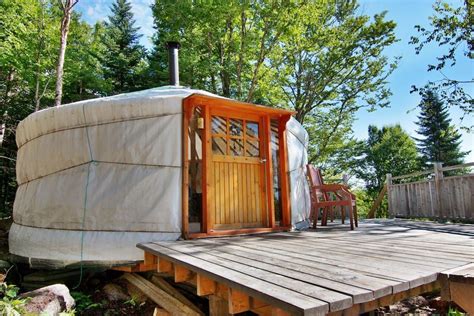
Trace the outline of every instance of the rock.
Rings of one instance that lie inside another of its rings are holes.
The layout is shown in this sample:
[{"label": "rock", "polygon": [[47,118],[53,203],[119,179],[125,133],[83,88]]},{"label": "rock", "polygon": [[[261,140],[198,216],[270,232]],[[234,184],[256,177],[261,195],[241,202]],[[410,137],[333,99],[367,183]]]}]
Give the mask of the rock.
[{"label": "rock", "polygon": [[420,306],[424,306],[428,305],[428,301],[422,296],[414,296],[416,297],[412,297],[408,299],[407,300],[407,304],[412,305]]},{"label": "rock", "polygon": [[34,314],[57,315],[62,312],[72,310],[75,304],[74,300],[70,294],[68,288],[62,284],[55,284],[25,293],[20,296],[23,298],[31,298],[26,303],[25,307],[26,312]]},{"label": "rock", "polygon": [[130,299],[130,297],[119,285],[111,283],[109,283],[104,286],[102,290],[105,295],[106,295],[108,300],[111,301],[125,301]]}]

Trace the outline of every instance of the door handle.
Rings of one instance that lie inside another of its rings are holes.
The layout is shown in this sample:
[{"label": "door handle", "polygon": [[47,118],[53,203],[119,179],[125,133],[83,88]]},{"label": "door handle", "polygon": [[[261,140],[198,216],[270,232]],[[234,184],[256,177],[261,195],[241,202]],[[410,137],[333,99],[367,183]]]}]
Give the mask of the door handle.
[{"label": "door handle", "polygon": [[260,163],[264,163],[268,160],[266,159],[262,159],[261,158]]}]

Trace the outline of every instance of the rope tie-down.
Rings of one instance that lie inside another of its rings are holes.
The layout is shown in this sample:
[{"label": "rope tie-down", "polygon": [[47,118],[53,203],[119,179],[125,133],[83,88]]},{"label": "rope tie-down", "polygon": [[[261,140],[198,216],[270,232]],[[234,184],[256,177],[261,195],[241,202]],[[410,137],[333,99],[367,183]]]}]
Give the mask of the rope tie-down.
[{"label": "rope tie-down", "polygon": [[86,132],[86,136],[89,153],[89,157],[90,159],[87,166],[87,174],[86,178],[84,195],[83,204],[83,210],[81,226],[80,254],[80,275],[79,280],[77,284],[73,289],[77,289],[81,284],[83,277],[83,273],[84,267],[83,262],[85,230],[85,220],[87,212],[88,194],[89,183],[91,171],[92,164],[97,165],[98,163],[94,158],[90,139],[89,130],[89,126],[87,122],[85,111],[85,104],[83,104],[82,109],[84,121],[84,127]]}]

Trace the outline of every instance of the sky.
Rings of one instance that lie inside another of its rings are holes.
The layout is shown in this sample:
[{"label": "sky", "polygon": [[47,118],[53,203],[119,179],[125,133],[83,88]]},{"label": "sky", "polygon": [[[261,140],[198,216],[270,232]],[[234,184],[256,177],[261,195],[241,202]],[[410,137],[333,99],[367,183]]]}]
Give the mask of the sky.
[{"label": "sky", "polygon": [[[386,18],[395,21],[397,25],[395,32],[399,41],[385,50],[385,55],[392,59],[397,56],[401,57],[399,66],[388,79],[388,86],[393,94],[390,99],[390,107],[371,112],[362,110],[357,113],[357,119],[353,127],[355,137],[359,139],[366,139],[369,124],[380,126],[390,124],[400,124],[410,135],[416,136],[417,105],[420,101],[419,94],[409,94],[411,85],[423,86],[429,81],[435,81],[442,78],[442,74],[437,72],[427,72],[427,64],[436,62],[436,57],[444,52],[436,45],[427,45],[420,55],[416,55],[414,46],[408,44],[411,36],[417,35],[413,25],[429,26],[429,18],[433,13],[432,5],[435,1],[425,0],[360,0],[360,12],[372,16],[383,11],[387,11]],[[131,0],[133,14],[142,34],[141,44],[148,48],[151,48],[151,37],[154,33],[152,16],[150,6],[154,0]],[[91,24],[106,19],[110,12],[110,6],[113,0],[81,0],[77,5],[77,10],[81,12],[84,20]],[[474,62],[460,57],[455,68],[443,72],[447,77],[451,76],[460,80],[468,80],[474,78]],[[462,138],[462,150],[472,152],[465,158],[466,162],[474,162],[474,135],[461,130]],[[453,124],[459,127],[462,114],[458,108],[450,108],[450,114]],[[469,126],[474,125],[474,117],[466,118],[462,124]],[[450,3],[457,6],[465,0],[451,0]],[[466,91],[474,96],[474,84]]]}]

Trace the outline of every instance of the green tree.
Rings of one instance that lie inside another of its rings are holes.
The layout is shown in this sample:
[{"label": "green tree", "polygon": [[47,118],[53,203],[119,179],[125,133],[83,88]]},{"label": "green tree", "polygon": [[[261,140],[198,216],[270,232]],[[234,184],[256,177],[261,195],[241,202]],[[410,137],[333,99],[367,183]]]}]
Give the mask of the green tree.
[{"label": "green tree", "polygon": [[[436,58],[436,64],[428,64],[428,71],[439,71],[443,76],[442,80],[434,82],[429,82],[427,86],[422,87],[412,86],[411,92],[419,92],[422,96],[427,93],[429,89],[438,89],[441,98],[446,101],[449,106],[458,106],[463,112],[465,117],[473,116],[474,110],[474,101],[472,96],[469,92],[474,83],[474,78],[449,78],[442,71],[446,68],[455,68],[459,58],[467,58],[471,60],[474,58],[474,22],[473,5],[471,0],[466,0],[459,7],[454,7],[446,2],[438,0],[433,6],[435,13],[430,18],[430,27],[424,27],[416,24],[415,28],[419,34],[419,37],[415,36],[411,37],[410,43],[416,45],[416,54],[420,54],[426,45],[433,44],[437,45],[440,49],[441,55]],[[474,126],[468,125],[463,127],[471,131]]]},{"label": "green tree", "polygon": [[171,7],[167,1],[156,0],[152,8],[156,30],[151,70],[157,81],[166,82],[167,57],[164,44],[170,40],[181,42],[180,65],[182,83],[244,101],[293,109],[297,111],[296,118],[309,130],[311,142],[310,161],[319,165],[334,166],[352,156],[351,150],[357,143],[351,136],[355,113],[362,108],[372,110],[387,105],[387,99],[390,93],[386,86],[386,79],[396,66],[396,60],[389,60],[383,54],[384,49],[396,41],[394,33],[395,22],[385,20],[384,14],[377,15],[372,18],[359,14],[357,1],[289,2],[262,1],[238,2],[230,1],[225,3],[181,1]]},{"label": "green tree", "polygon": [[365,143],[364,155],[357,170],[358,177],[366,182],[366,188],[369,193],[374,199],[385,183],[386,174],[390,173],[394,176],[411,173],[419,170],[419,163],[416,145],[414,141],[399,125],[385,126],[381,129],[377,128],[376,126],[370,125],[368,129],[368,138]]},{"label": "green tree", "polygon": [[112,94],[133,91],[140,88],[140,74],[143,70],[143,65],[145,54],[145,49],[138,43],[141,36],[138,32],[139,28],[134,26],[136,21],[134,20],[130,2],[126,0],[116,0],[111,7],[112,15],[108,17],[108,22],[106,22],[106,33],[104,37],[104,43],[108,48],[103,60],[105,68],[105,77],[112,82]]},{"label": "green tree", "polygon": [[419,151],[421,155],[422,162],[425,167],[431,168],[433,163],[440,162],[446,166],[459,164],[463,164],[463,159],[469,152],[462,152],[460,148],[461,140],[461,135],[451,123],[447,107],[441,100],[435,90],[430,89],[426,89],[422,95],[422,99],[419,105],[420,109],[417,124],[419,128],[416,132],[424,138],[417,139]]},{"label": "green tree", "polygon": [[74,14],[71,21],[70,34],[68,44],[68,54],[66,55],[64,85],[64,103],[72,102],[92,98],[108,95],[112,90],[112,85],[110,80],[105,80],[104,69],[102,62],[107,51],[107,49],[102,40],[105,33],[105,29],[103,23],[97,23],[92,27],[85,22],[81,21],[79,15]]},{"label": "green tree", "polygon": [[[59,49],[60,29],[62,13],[56,0],[0,0],[0,60],[0,198],[0,216],[8,216],[11,212],[16,189],[15,164],[17,149],[15,139],[16,127],[20,121],[33,112],[53,105],[55,94],[55,69],[57,62],[57,53]],[[64,69],[63,101],[67,102],[80,100],[107,94],[110,89],[103,77],[101,61],[106,48],[101,42],[103,27],[99,26],[92,28],[80,20],[80,15],[72,13]]]}]

